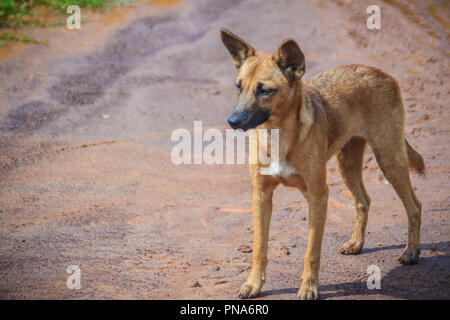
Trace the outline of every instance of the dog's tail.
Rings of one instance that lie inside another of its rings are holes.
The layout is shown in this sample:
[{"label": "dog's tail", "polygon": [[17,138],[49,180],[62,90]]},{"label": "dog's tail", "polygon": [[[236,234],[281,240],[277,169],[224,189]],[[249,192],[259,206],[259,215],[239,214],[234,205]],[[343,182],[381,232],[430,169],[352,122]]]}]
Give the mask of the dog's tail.
[{"label": "dog's tail", "polygon": [[420,174],[424,174],[425,168],[425,166],[424,161],[422,157],[418,152],[413,149],[405,138],[405,142],[407,153],[408,159],[408,163],[410,168],[413,169]]}]

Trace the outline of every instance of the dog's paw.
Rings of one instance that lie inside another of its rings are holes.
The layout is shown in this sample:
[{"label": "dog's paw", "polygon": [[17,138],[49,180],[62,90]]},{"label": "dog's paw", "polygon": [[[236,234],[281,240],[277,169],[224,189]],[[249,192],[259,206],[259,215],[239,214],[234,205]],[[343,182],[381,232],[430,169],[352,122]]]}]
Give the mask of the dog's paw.
[{"label": "dog's paw", "polygon": [[341,254],[348,255],[356,255],[360,253],[363,246],[363,242],[361,241],[350,239],[352,240],[350,240],[343,244],[339,251]]},{"label": "dog's paw", "polygon": [[319,288],[318,281],[317,281],[313,279],[304,279],[302,282],[300,289],[297,295],[299,299],[304,300],[315,300],[319,299]]},{"label": "dog's paw", "polygon": [[420,253],[420,249],[412,248],[411,249],[407,247],[402,253],[398,259],[401,264],[408,265],[417,264],[418,262],[419,257]]},{"label": "dog's paw", "polygon": [[248,282],[245,283],[245,284],[241,286],[239,290],[237,292],[237,296],[242,299],[246,299],[258,297],[260,294],[262,287],[262,283],[259,285]]}]

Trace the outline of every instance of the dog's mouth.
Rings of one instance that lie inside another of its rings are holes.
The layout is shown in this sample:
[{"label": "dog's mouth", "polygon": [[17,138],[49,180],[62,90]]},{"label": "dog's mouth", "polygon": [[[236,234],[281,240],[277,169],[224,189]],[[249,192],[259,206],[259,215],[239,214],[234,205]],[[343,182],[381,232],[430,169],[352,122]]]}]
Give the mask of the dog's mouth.
[{"label": "dog's mouth", "polygon": [[233,129],[241,129],[244,131],[255,128],[261,124],[268,120],[271,114],[269,111],[263,110],[259,110],[256,112],[249,112],[246,110],[239,112],[239,113],[234,110],[228,119],[228,122]]}]

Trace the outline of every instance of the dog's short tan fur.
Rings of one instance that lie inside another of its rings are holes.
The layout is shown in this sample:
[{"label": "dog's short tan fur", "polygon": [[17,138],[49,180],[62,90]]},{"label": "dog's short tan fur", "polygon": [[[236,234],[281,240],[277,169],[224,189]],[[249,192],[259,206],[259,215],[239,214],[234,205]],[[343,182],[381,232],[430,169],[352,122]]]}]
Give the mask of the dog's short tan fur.
[{"label": "dog's short tan fur", "polygon": [[[271,216],[273,191],[280,184],[298,188],[303,194],[309,205],[309,233],[301,285],[298,295],[301,299],[317,299],[319,295],[319,274],[321,247],[327,210],[328,192],[326,181],[326,163],[335,154],[344,182],[351,192],[356,210],[356,220],[352,236],[339,251],[344,254],[359,254],[363,245],[370,201],[362,181],[363,154],[367,143],[371,146],[381,169],[403,202],[408,216],[408,239],[406,248],[398,259],[404,264],[417,264],[420,248],[421,203],[415,196],[409,177],[408,165],[421,173],[424,169],[423,159],[408,143],[404,137],[404,111],[399,86],[392,77],[378,69],[361,65],[350,65],[334,68],[321,73],[302,83],[301,78],[305,70],[304,57],[295,41],[286,39],[275,54],[255,50],[247,43],[223,28],[222,40],[230,52],[235,66],[240,70],[236,81],[240,86],[239,100],[234,112],[260,112],[264,110],[270,112],[270,117],[257,128],[280,129],[280,171],[267,175],[260,175],[260,164],[250,165],[253,188],[254,247],[252,268],[249,277],[237,293],[242,298],[256,297],[260,292],[266,276],[268,236]],[[277,89],[264,96],[257,97],[257,86]]]}]

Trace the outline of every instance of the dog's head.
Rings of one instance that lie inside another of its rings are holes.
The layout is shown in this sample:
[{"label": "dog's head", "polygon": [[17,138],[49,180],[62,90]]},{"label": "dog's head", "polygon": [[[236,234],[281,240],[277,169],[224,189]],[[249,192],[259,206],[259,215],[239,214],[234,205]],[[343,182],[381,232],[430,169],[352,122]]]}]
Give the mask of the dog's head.
[{"label": "dog's head", "polygon": [[275,54],[261,51],[256,51],[246,42],[227,30],[222,28],[221,34],[222,41],[230,53],[234,65],[239,71],[235,84],[238,92],[238,102],[228,119],[230,126],[234,129],[241,129],[246,130],[254,128],[270,119],[281,117],[284,112],[283,106],[292,99],[296,89],[296,85],[305,71],[305,61],[304,56],[296,42],[290,39],[284,41]]}]

